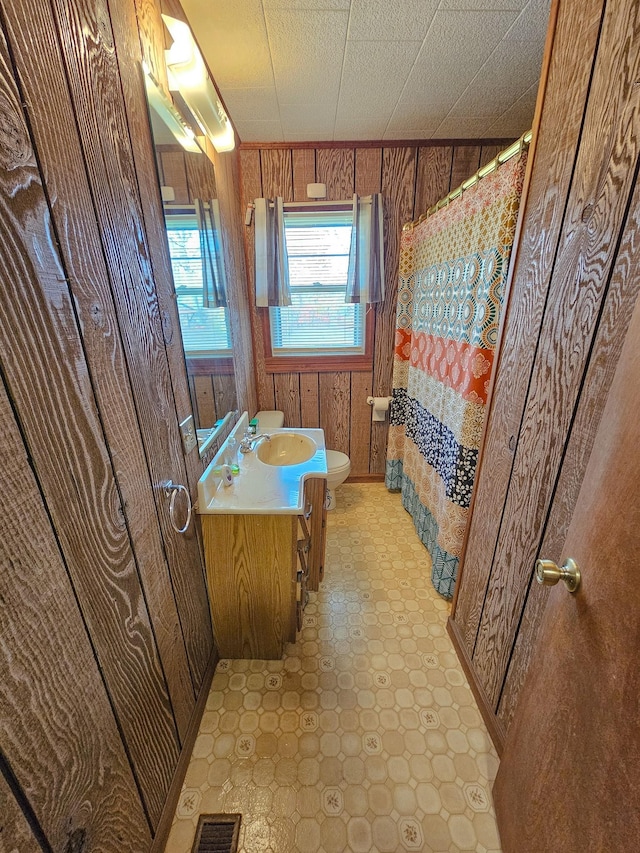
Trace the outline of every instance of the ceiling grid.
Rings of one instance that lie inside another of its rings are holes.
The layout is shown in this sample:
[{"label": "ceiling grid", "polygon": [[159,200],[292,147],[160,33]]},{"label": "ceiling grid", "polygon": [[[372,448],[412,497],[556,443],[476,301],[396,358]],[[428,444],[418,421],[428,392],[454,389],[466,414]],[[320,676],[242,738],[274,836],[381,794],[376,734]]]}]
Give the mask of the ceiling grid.
[{"label": "ceiling grid", "polygon": [[182,0],[182,5],[239,134],[242,142],[295,142],[516,137],[531,127],[551,0],[379,0]]}]

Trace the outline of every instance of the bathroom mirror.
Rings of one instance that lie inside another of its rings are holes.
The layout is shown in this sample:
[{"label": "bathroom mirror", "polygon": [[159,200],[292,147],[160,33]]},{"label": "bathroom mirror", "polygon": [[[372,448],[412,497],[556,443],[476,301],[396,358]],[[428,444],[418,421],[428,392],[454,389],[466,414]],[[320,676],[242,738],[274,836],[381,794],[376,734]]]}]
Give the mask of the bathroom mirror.
[{"label": "bathroom mirror", "polygon": [[225,270],[222,253],[223,230],[218,207],[214,165],[200,146],[191,129],[167,100],[159,94],[152,81],[146,77],[148,106],[174,281],[193,412],[201,445],[207,431],[238,407],[233,360],[233,347],[226,298]]}]

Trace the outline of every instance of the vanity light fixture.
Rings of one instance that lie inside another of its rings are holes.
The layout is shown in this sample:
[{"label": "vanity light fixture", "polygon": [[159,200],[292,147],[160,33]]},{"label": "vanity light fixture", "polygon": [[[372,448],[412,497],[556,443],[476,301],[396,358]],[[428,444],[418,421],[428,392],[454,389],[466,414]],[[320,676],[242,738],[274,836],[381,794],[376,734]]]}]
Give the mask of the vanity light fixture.
[{"label": "vanity light fixture", "polygon": [[179,92],[203,132],[207,135],[218,152],[232,151],[235,146],[235,139],[232,125],[219,99],[215,88],[208,74],[205,64],[187,23],[166,15],[161,15],[173,39],[173,45],[165,53],[170,90]]},{"label": "vanity light fixture", "polygon": [[197,142],[193,129],[189,126],[169,99],[161,90],[145,62],[143,61],[144,78],[148,101],[150,106],[164,123],[176,140],[185,150],[195,153],[200,153],[201,149]]}]

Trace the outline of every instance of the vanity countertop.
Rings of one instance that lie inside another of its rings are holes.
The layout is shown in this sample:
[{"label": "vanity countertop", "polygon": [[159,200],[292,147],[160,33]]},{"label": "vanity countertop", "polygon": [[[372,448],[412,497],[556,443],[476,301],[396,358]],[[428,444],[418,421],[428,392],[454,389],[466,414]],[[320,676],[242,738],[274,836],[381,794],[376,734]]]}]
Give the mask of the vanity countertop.
[{"label": "vanity countertop", "polygon": [[[246,454],[238,453],[239,473],[233,477],[233,483],[228,486],[223,485],[220,470],[228,439],[209,465],[198,483],[198,513],[203,514],[287,514],[296,515],[304,512],[304,481],[311,477],[327,477],[327,463],[323,429],[282,428],[262,431],[267,434],[291,433],[305,435],[316,443],[316,450],[311,458],[298,464],[277,466],[263,463],[258,457],[258,447]],[[239,445],[249,422],[246,411],[241,417],[228,438],[234,437]]]}]

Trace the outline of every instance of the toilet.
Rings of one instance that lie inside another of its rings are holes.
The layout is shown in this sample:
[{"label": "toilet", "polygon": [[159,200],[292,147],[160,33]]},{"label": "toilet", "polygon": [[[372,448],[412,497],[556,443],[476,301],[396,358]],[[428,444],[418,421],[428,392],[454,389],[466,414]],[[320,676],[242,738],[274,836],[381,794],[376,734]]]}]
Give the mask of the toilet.
[{"label": "toilet", "polygon": [[[343,483],[349,475],[351,466],[350,459],[346,454],[339,451],[326,449],[328,474],[327,479],[327,496],[326,505],[328,511],[336,507],[335,489]],[[258,430],[283,428],[284,424],[284,412],[264,410],[258,412],[255,417],[258,421]]]},{"label": "toilet", "polygon": [[326,450],[328,475],[327,478],[327,495],[326,504],[327,510],[332,510],[336,507],[335,489],[343,483],[349,475],[351,466],[350,459],[347,455],[339,451],[331,450]]}]

